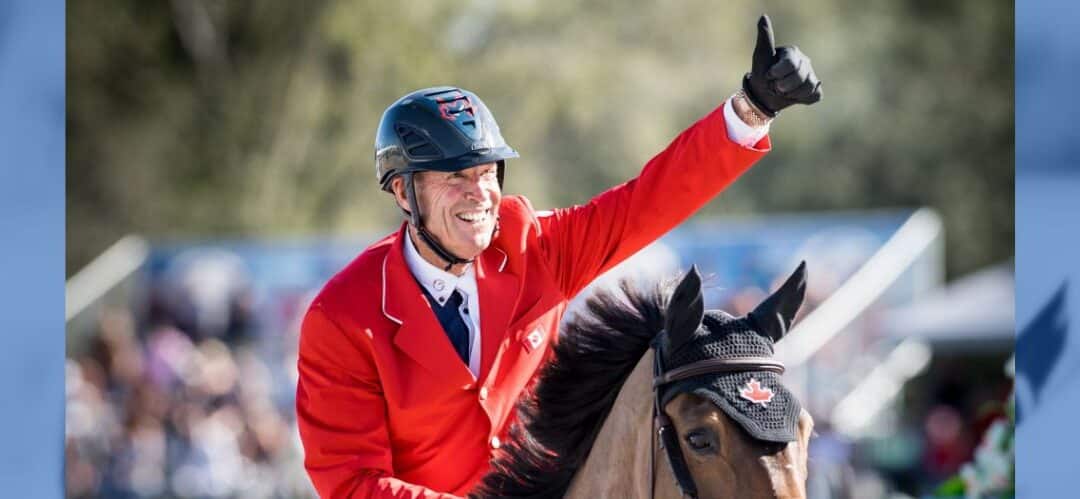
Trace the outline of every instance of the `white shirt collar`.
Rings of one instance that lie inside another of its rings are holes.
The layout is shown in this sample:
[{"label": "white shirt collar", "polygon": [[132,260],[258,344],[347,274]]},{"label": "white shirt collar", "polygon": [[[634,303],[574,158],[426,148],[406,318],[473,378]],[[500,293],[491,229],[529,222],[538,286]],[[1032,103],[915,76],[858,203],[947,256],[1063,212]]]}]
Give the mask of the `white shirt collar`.
[{"label": "white shirt collar", "polygon": [[463,294],[465,299],[477,296],[477,285],[473,265],[467,264],[465,272],[460,276],[449,273],[423,259],[414,245],[407,227],[404,233],[405,240],[404,255],[407,266],[412,274],[417,280],[428,292],[434,298],[440,303],[444,303],[456,288]]}]

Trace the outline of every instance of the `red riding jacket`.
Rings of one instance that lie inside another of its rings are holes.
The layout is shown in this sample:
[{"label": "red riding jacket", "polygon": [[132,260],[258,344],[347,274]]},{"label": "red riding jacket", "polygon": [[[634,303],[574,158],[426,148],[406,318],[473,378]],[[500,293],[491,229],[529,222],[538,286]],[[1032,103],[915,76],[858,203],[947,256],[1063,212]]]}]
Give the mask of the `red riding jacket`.
[{"label": "red riding jacket", "polygon": [[596,196],[589,203],[538,216],[523,196],[504,196],[499,208],[500,231],[474,264],[481,306],[481,366],[477,380],[459,359],[404,261],[404,227],[368,248],[328,282],[310,306],[302,326],[299,349],[299,381],[296,400],[299,429],[305,450],[305,467],[322,497],[441,498],[467,493],[488,470],[490,458],[512,423],[514,403],[547,354],[568,301],[596,277],[681,223],[745,171],[770,148],[768,136],[749,149],[730,141],[721,106],[680,134],[664,151],[648,162],[638,177]]}]

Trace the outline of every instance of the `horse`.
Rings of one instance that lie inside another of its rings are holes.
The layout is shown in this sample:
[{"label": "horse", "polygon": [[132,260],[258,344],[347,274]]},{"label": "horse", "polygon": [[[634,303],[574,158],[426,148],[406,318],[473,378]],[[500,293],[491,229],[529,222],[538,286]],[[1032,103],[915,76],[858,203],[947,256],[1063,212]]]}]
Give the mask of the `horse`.
[{"label": "horse", "polygon": [[786,335],[805,294],[805,261],[780,287],[747,315],[738,318],[719,310],[704,311],[700,274],[693,266],[670,294],[660,284],[640,291],[623,280],[618,291],[601,291],[586,300],[586,310],[567,323],[551,357],[517,407],[518,422],[511,428],[507,440],[492,460],[492,469],[470,494],[469,498],[705,498],[805,498],[808,447],[814,420],[779,380],[784,366],[772,358],[774,344]]}]

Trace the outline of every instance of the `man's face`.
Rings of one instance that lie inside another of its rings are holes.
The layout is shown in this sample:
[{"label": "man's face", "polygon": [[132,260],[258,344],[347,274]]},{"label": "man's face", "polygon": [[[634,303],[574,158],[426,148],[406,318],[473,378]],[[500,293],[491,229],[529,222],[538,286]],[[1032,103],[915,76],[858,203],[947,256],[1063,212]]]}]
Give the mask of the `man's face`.
[{"label": "man's face", "polygon": [[[501,197],[501,190],[498,181],[496,163],[488,163],[452,173],[440,172],[418,172],[414,177],[417,199],[424,225],[434,238],[453,254],[465,259],[472,259],[481,253],[490,243],[496,220],[497,211]],[[402,208],[409,209],[404,193],[404,181],[394,180],[395,197]]]}]

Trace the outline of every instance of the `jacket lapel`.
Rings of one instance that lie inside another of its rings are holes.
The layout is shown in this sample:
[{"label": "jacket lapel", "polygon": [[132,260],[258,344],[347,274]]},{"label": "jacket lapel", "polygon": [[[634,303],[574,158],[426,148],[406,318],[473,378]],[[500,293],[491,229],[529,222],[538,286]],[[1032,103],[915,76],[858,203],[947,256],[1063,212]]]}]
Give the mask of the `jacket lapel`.
[{"label": "jacket lapel", "polygon": [[383,266],[383,312],[391,320],[398,323],[399,327],[394,334],[394,345],[426,369],[438,379],[450,381],[454,384],[467,385],[474,381],[469,369],[459,358],[404,260],[404,237],[408,237],[403,226],[385,258]]},{"label": "jacket lapel", "polygon": [[516,308],[520,292],[518,276],[511,272],[506,253],[493,245],[482,253],[476,264],[476,275],[480,302],[481,324],[481,365],[478,379],[485,380],[493,366],[508,332],[508,327],[513,313]]}]

